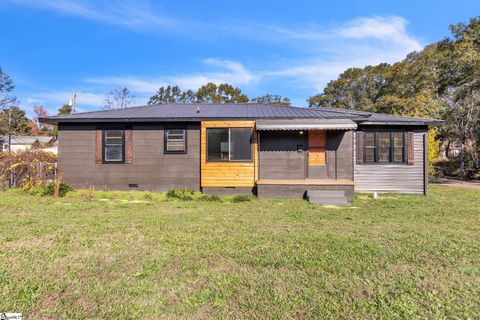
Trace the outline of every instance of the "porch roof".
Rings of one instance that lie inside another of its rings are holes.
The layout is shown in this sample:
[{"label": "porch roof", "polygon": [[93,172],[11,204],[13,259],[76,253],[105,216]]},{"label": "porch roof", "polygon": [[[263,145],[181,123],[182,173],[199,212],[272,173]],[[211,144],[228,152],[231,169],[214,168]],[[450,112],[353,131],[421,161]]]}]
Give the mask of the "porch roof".
[{"label": "porch roof", "polygon": [[354,121],[347,119],[301,119],[279,120],[267,120],[259,119],[256,123],[256,129],[260,131],[269,130],[349,130],[356,129],[357,125]]}]

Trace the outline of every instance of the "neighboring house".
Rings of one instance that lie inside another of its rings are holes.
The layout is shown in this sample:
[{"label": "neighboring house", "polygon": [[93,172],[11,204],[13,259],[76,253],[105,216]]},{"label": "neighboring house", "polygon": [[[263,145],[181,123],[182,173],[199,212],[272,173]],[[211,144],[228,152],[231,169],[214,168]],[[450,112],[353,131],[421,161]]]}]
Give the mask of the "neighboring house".
[{"label": "neighboring house", "polygon": [[425,194],[427,190],[427,126],[438,125],[440,121],[329,108],[299,108],[260,104],[197,104],[183,105],[167,104],[57,116],[41,119],[45,123],[58,124],[59,144],[59,170],[66,183],[79,187],[94,187],[112,189],[130,189],[134,188],[163,191],[173,187],[190,188],[209,193],[257,193],[259,197],[304,197],[307,191],[322,190],[331,192],[338,191],[351,198],[354,191],[369,192],[392,192]]},{"label": "neighboring house", "polygon": [[47,136],[20,136],[14,135],[10,136],[0,136],[0,142],[2,147],[2,151],[8,151],[15,152],[36,149],[53,148],[55,144],[55,137]]}]

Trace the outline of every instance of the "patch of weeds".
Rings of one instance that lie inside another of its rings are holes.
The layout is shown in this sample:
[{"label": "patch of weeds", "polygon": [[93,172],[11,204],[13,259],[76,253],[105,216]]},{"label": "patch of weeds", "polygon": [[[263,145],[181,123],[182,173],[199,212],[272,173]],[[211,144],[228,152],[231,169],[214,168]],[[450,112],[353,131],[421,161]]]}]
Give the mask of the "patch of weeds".
[{"label": "patch of weeds", "polygon": [[148,201],[153,201],[153,197],[151,193],[144,193],[143,196],[143,200]]},{"label": "patch of weeds", "polygon": [[198,199],[199,201],[214,202],[221,202],[222,200],[218,195],[212,194],[204,194],[199,198]]},{"label": "patch of weeds", "polygon": [[[52,182],[50,182],[46,184],[41,186],[35,186],[31,188],[30,188],[28,192],[32,195],[41,196],[53,196],[55,193],[55,184]],[[69,185],[62,182],[60,185],[59,190],[59,195],[60,197],[64,197],[67,193],[72,191],[75,189]]]},{"label": "patch of weeds", "polygon": [[237,195],[233,197],[233,201],[234,203],[247,202],[254,200],[254,196],[250,195]]},{"label": "patch of weeds", "polygon": [[173,188],[168,191],[166,195],[168,199],[172,200],[191,201],[199,198],[203,195],[198,191],[193,190],[185,188]]}]

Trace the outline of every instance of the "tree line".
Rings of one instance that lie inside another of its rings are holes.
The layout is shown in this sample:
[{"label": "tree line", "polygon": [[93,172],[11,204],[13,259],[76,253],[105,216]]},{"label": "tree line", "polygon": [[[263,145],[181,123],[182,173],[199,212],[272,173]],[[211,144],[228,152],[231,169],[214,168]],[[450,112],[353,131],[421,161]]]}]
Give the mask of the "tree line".
[{"label": "tree line", "polygon": [[[182,104],[205,103],[252,103],[273,104],[281,106],[290,106],[291,102],[289,98],[278,95],[268,94],[250,99],[241,89],[230,84],[226,83],[217,84],[209,82],[195,91],[190,89],[182,90],[178,85],[170,86],[161,86],[156,93],[149,98],[148,105],[173,104],[173,103]],[[105,100],[105,109],[119,109],[131,106],[135,104],[135,97],[125,86],[111,91]]]}]

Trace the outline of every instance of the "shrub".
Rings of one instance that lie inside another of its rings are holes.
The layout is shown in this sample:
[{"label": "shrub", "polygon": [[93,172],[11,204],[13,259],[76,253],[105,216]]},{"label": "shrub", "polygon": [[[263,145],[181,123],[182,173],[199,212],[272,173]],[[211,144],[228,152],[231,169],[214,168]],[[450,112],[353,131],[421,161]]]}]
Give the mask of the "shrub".
[{"label": "shrub", "polygon": [[167,193],[167,198],[170,199],[175,199],[185,201],[190,201],[200,197],[198,194],[199,192],[190,189],[182,188],[171,188]]},{"label": "shrub", "polygon": [[5,153],[0,153],[0,188],[5,188],[9,187],[20,188],[26,191],[32,188],[44,185],[55,178],[55,163],[57,162],[57,158],[53,153],[38,151],[23,151],[25,152]]},{"label": "shrub", "polygon": [[233,201],[234,203],[247,202],[253,200],[253,196],[251,195],[236,195],[235,197],[234,195]]},{"label": "shrub", "polygon": [[[48,183],[44,185],[39,185],[31,187],[28,192],[33,195],[42,196],[53,196],[55,193],[55,183],[51,182]],[[74,190],[71,186],[62,182],[59,187],[59,195],[60,197],[64,197],[67,193]]]}]

